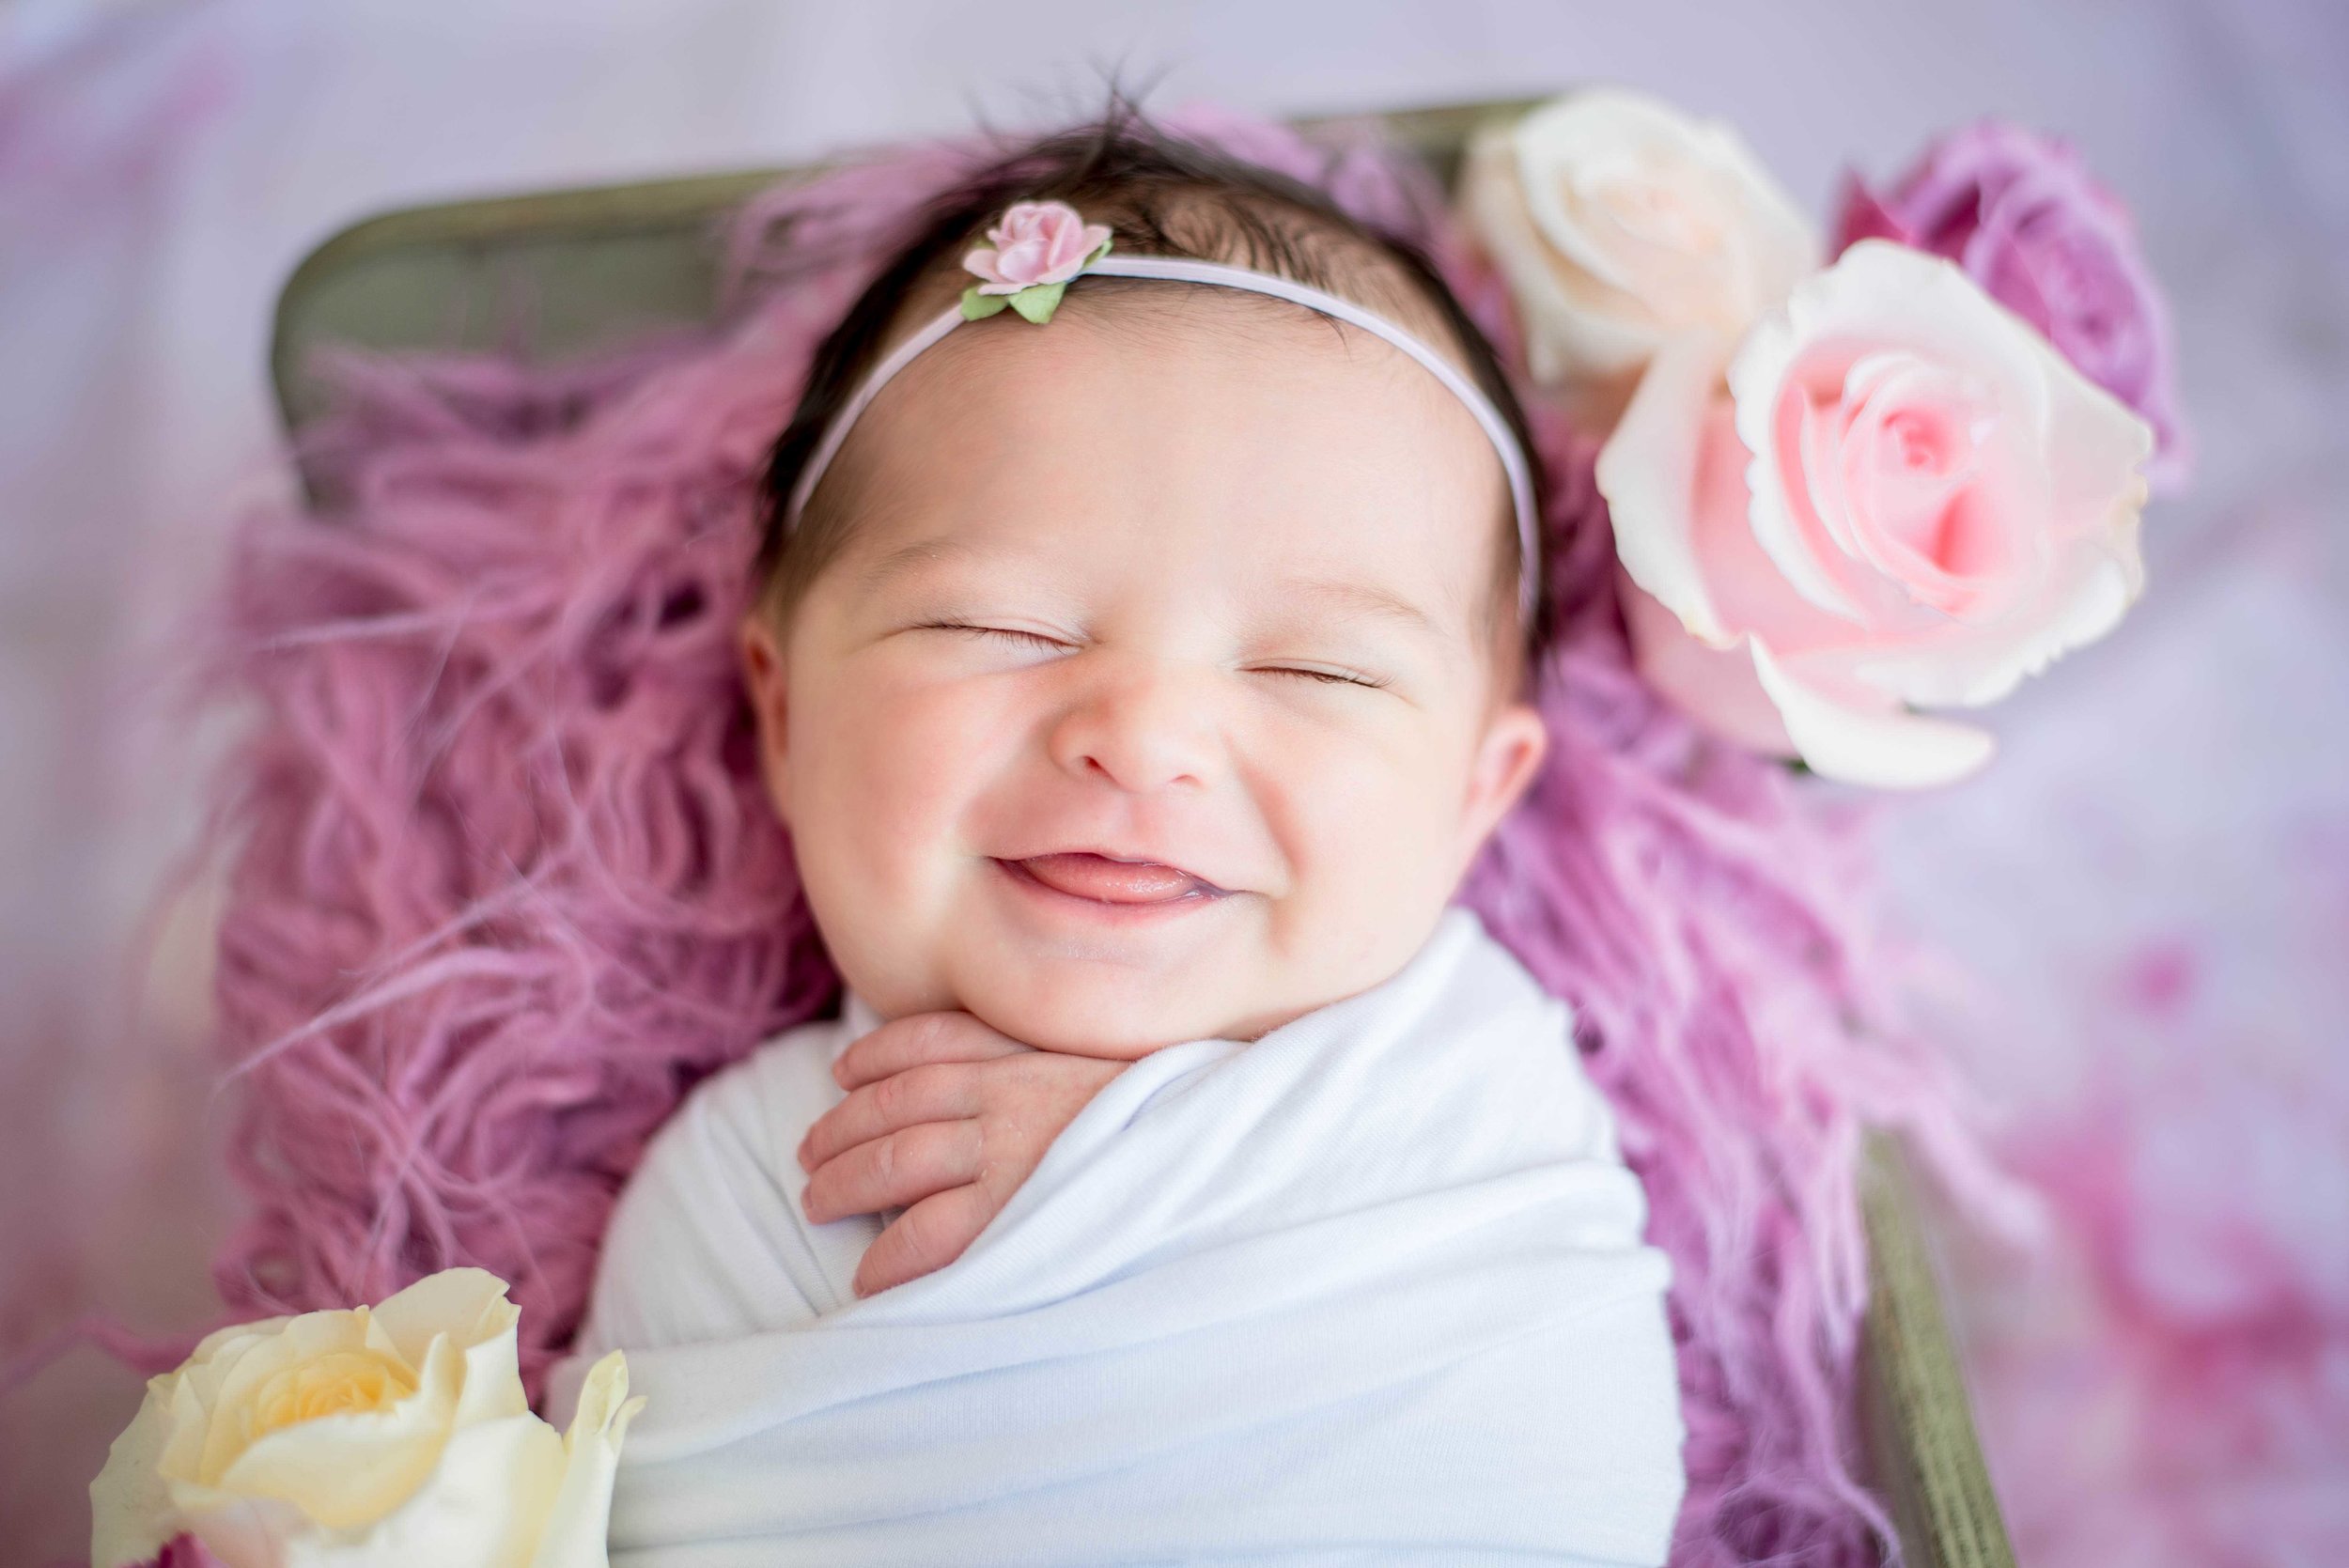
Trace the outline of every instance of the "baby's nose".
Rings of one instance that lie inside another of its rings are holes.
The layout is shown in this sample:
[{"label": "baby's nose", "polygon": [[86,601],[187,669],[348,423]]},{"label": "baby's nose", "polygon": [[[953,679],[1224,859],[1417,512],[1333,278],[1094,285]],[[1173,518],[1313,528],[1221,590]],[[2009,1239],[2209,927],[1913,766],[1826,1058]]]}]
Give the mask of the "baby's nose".
[{"label": "baby's nose", "polygon": [[1050,746],[1056,763],[1074,773],[1104,778],[1124,789],[1139,792],[1183,786],[1204,787],[1219,766],[1223,747],[1208,675],[1163,662],[1106,660],[1072,697],[1051,729]]}]

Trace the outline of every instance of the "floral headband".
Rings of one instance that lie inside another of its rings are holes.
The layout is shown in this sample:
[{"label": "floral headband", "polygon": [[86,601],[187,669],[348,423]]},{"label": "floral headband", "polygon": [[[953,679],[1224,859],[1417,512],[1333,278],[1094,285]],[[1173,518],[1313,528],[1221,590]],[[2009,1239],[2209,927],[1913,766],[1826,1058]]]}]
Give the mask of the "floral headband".
[{"label": "floral headband", "polygon": [[1111,229],[1087,223],[1063,201],[1016,203],[987,232],[988,244],[968,252],[962,266],[980,280],[965,289],[959,303],[928,322],[876,365],[831,425],[792,490],[785,515],[786,531],[792,527],[855,423],[889,380],[957,326],[1010,309],[1039,326],[1051,319],[1071,279],[1084,273],[1214,285],[1283,299],[1377,335],[1421,364],[1468,409],[1493,445],[1507,476],[1519,540],[1521,613],[1530,621],[1535,609],[1536,518],[1528,459],[1509,425],[1482,391],[1439,355],[1402,328],[1352,303],[1286,278],[1238,267],[1185,258],[1111,256]]}]

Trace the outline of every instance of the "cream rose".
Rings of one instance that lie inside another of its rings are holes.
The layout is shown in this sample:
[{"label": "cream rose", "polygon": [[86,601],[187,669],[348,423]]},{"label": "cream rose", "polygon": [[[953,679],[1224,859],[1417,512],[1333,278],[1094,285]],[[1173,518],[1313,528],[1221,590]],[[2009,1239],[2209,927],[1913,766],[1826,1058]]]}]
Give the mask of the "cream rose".
[{"label": "cream rose", "polygon": [[1821,262],[1820,242],[1810,223],[1732,129],[1720,122],[1695,119],[1647,95],[1615,86],[1574,92],[1472,137],[1461,177],[1461,209],[1508,281],[1517,305],[1534,379],[1574,396],[1586,415],[1610,420],[1648,361],[1666,341],[1694,330],[1735,338]]},{"label": "cream rose", "polygon": [[530,1412],[519,1377],[515,1308],[499,1280],[481,1269],[458,1268],[422,1280],[371,1310],[327,1311],[233,1327],[210,1335],[179,1371],[150,1380],[144,1403],[92,1485],[93,1568],[145,1562],[185,1531],[230,1568],[575,1568],[604,1563],[613,1472],[627,1427],[643,1400],[628,1400],[625,1362],[616,1351],[591,1371],[567,1438]]},{"label": "cream rose", "polygon": [[1992,737],[1978,728],[1911,709],[1988,705],[2064,652],[2108,632],[2143,587],[2138,537],[2153,430],[1948,262],[1887,241],[1864,241],[1797,289],[1732,351],[1719,338],[1692,334],[1658,352],[1596,465],[1625,572],[1657,605],[1631,600],[1627,617],[1642,673],[1681,706],[1730,736],[1799,756],[1820,774],[1875,785],[1925,785],[1958,779],[1988,760]]}]

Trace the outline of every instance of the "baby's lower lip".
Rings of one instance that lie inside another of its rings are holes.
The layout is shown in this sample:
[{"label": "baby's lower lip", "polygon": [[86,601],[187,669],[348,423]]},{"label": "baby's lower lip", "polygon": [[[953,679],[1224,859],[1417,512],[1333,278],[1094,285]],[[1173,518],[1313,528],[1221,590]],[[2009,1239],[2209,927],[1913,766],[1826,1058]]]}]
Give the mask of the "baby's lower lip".
[{"label": "baby's lower lip", "polygon": [[1177,868],[1151,862],[1127,862],[1087,853],[1061,853],[1035,857],[1017,862],[997,862],[1013,875],[1043,890],[1097,904],[1119,906],[1159,906],[1206,901],[1221,896],[1221,891]]}]

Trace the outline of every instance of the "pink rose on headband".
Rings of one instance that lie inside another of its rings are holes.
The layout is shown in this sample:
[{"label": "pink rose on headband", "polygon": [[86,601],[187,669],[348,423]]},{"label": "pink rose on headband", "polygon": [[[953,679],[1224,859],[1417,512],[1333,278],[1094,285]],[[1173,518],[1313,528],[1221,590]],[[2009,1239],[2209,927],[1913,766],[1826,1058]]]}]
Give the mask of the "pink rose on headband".
[{"label": "pink rose on headband", "polygon": [[2119,198],[2094,181],[2069,145],[1987,119],[1961,130],[1936,144],[1888,195],[1872,193],[1855,179],[1846,183],[1836,249],[1864,238],[1891,239],[1956,261],[1991,296],[2040,329],[2082,373],[2141,413],[2155,428],[2157,451],[2147,475],[2155,490],[2170,490],[2184,480],[2190,452],[2176,408],[2175,371],[2167,307],[2139,248],[2132,222]]},{"label": "pink rose on headband", "polygon": [[1065,283],[1077,275],[1093,254],[1107,244],[1112,234],[1108,225],[1087,224],[1072,207],[1060,201],[1027,202],[1011,205],[986,235],[989,245],[972,249],[964,257],[964,268],[983,280],[975,289],[980,295],[1009,295],[1031,287]]},{"label": "pink rose on headband", "polygon": [[2062,653],[2108,632],[2143,586],[2138,536],[2152,429],[1949,262],[1894,243],[1865,240],[1799,287],[1733,349],[1725,338],[1690,334],[1659,351],[1596,465],[1624,570],[1654,604],[1631,598],[1626,613],[1642,674],[1696,718],[1746,743],[1800,758],[1820,774],[1868,784],[1912,787],[1952,781],[1983,765],[1993,748],[1987,732],[1914,708],[1988,705]]}]

